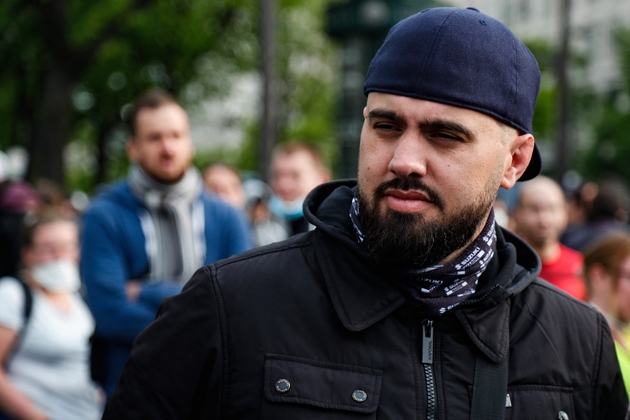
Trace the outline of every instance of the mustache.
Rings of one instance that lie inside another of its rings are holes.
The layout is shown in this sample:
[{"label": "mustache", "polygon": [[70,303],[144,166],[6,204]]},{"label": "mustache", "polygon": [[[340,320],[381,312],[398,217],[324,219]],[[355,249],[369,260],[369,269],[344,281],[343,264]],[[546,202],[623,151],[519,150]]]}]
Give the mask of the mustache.
[{"label": "mustache", "polygon": [[420,191],[426,194],[430,199],[439,209],[444,210],[443,201],[438,193],[423,182],[420,178],[412,177],[407,177],[403,178],[395,178],[389,181],[384,182],[379,185],[374,192],[375,199],[385,197],[386,190],[395,189],[406,191],[414,190],[415,191]]}]

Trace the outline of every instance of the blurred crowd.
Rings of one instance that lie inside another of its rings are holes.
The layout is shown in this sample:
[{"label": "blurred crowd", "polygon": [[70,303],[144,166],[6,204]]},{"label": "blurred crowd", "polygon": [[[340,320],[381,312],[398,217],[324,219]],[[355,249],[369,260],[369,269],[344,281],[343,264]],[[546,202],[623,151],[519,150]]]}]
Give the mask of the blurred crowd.
[{"label": "blurred crowd", "polygon": [[624,183],[614,180],[607,180],[599,183],[587,182],[574,191],[567,192],[555,181],[542,175],[518,185],[511,201],[508,195],[500,196],[495,203],[495,211],[501,215],[497,220],[501,220],[504,226],[524,239],[536,252],[543,264],[539,277],[576,298],[589,303],[602,313],[610,325],[626,389],[630,389],[630,227],[628,223],[629,195]]},{"label": "blurred crowd", "polygon": [[5,153],[0,152],[0,338],[0,418],[79,420],[100,418],[105,401],[114,389],[131,350],[134,339],[154,318],[163,299],[179,292],[198,268],[254,247],[273,243],[313,228],[303,216],[302,204],[307,194],[316,186],[330,180],[330,173],[321,154],[314,145],[297,141],[288,142],[275,148],[268,184],[256,176],[243,179],[236,168],[221,162],[210,164],[201,172],[192,165],[193,150],[187,113],[173,98],[161,91],[150,91],[139,97],[130,110],[126,119],[130,134],[126,150],[132,163],[126,178],[104,188],[90,201],[70,199],[61,186],[42,179],[33,185],[26,182]]},{"label": "blurred crowd", "polygon": [[[0,151],[0,345],[0,418],[37,419],[99,419],[103,404],[116,385],[136,336],[153,320],[163,299],[180,292],[189,278],[200,267],[257,246],[263,246],[314,229],[303,216],[303,202],[310,191],[332,178],[324,157],[313,144],[297,141],[283,143],[274,150],[267,183],[224,162],[214,162],[200,171],[191,164],[193,152],[186,112],[174,99],[161,92],[149,92],[137,100],[127,118],[130,134],[128,153],[132,163],[128,177],[102,190],[86,207],[68,198],[62,187],[46,180],[31,185],[11,172],[9,158]],[[542,263],[541,279],[578,299],[590,303],[603,313],[611,326],[624,378],[630,381],[630,231],[628,223],[628,193],[621,182],[586,183],[569,193],[551,178],[542,176],[519,184],[513,194],[499,194],[494,207],[497,222],[525,240],[537,253]]]}]

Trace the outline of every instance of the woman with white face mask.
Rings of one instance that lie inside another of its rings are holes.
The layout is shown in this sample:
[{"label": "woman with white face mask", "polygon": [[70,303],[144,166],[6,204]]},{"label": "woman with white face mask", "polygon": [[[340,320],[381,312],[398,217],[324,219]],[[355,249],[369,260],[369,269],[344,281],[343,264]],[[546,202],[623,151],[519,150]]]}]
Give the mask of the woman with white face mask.
[{"label": "woman with white face mask", "polygon": [[15,419],[87,420],[100,418],[99,391],[90,378],[89,361],[89,339],[94,329],[94,322],[87,307],[78,293],[81,284],[78,271],[79,250],[78,245],[78,229],[76,223],[60,216],[48,214],[44,216],[25,230],[22,254],[24,268],[22,280],[28,285],[32,293],[32,311],[26,323],[24,314],[25,292],[17,279],[5,278],[0,282],[0,399],[0,411]]}]

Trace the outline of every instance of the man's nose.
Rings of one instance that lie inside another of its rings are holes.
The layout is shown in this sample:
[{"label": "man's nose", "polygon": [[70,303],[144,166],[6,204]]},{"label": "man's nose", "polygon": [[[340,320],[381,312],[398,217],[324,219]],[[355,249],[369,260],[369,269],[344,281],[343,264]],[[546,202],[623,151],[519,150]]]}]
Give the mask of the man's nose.
[{"label": "man's nose", "polygon": [[170,156],[171,155],[175,152],[178,146],[178,144],[177,139],[171,136],[166,136],[161,140],[163,153],[164,153]]},{"label": "man's nose", "polygon": [[550,223],[553,221],[553,217],[554,215],[552,210],[550,209],[544,208],[539,210],[538,214],[539,220],[543,223]]},{"label": "man's nose", "polygon": [[427,158],[428,146],[426,141],[421,135],[416,133],[406,132],[396,142],[393,155],[388,167],[389,171],[395,174],[399,177],[407,177],[413,175],[421,177],[425,176],[427,172]]}]

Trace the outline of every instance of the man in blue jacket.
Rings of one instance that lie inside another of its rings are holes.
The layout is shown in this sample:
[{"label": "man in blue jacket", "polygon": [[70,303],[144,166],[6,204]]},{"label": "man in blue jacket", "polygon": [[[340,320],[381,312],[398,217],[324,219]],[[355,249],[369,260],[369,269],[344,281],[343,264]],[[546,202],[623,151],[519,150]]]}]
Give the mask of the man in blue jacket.
[{"label": "man in blue jacket", "polygon": [[127,147],[128,155],[132,163],[128,178],[99,196],[85,214],[81,242],[81,274],[87,290],[87,299],[96,321],[98,335],[104,344],[104,387],[109,395],[114,389],[136,336],[153,321],[159,306],[164,298],[178,293],[197,268],[251,248],[250,237],[246,223],[236,210],[204,193],[203,182],[199,173],[191,164],[194,152],[186,112],[175,100],[163,92],[150,91],[136,100],[129,114],[128,123],[131,135]]}]

